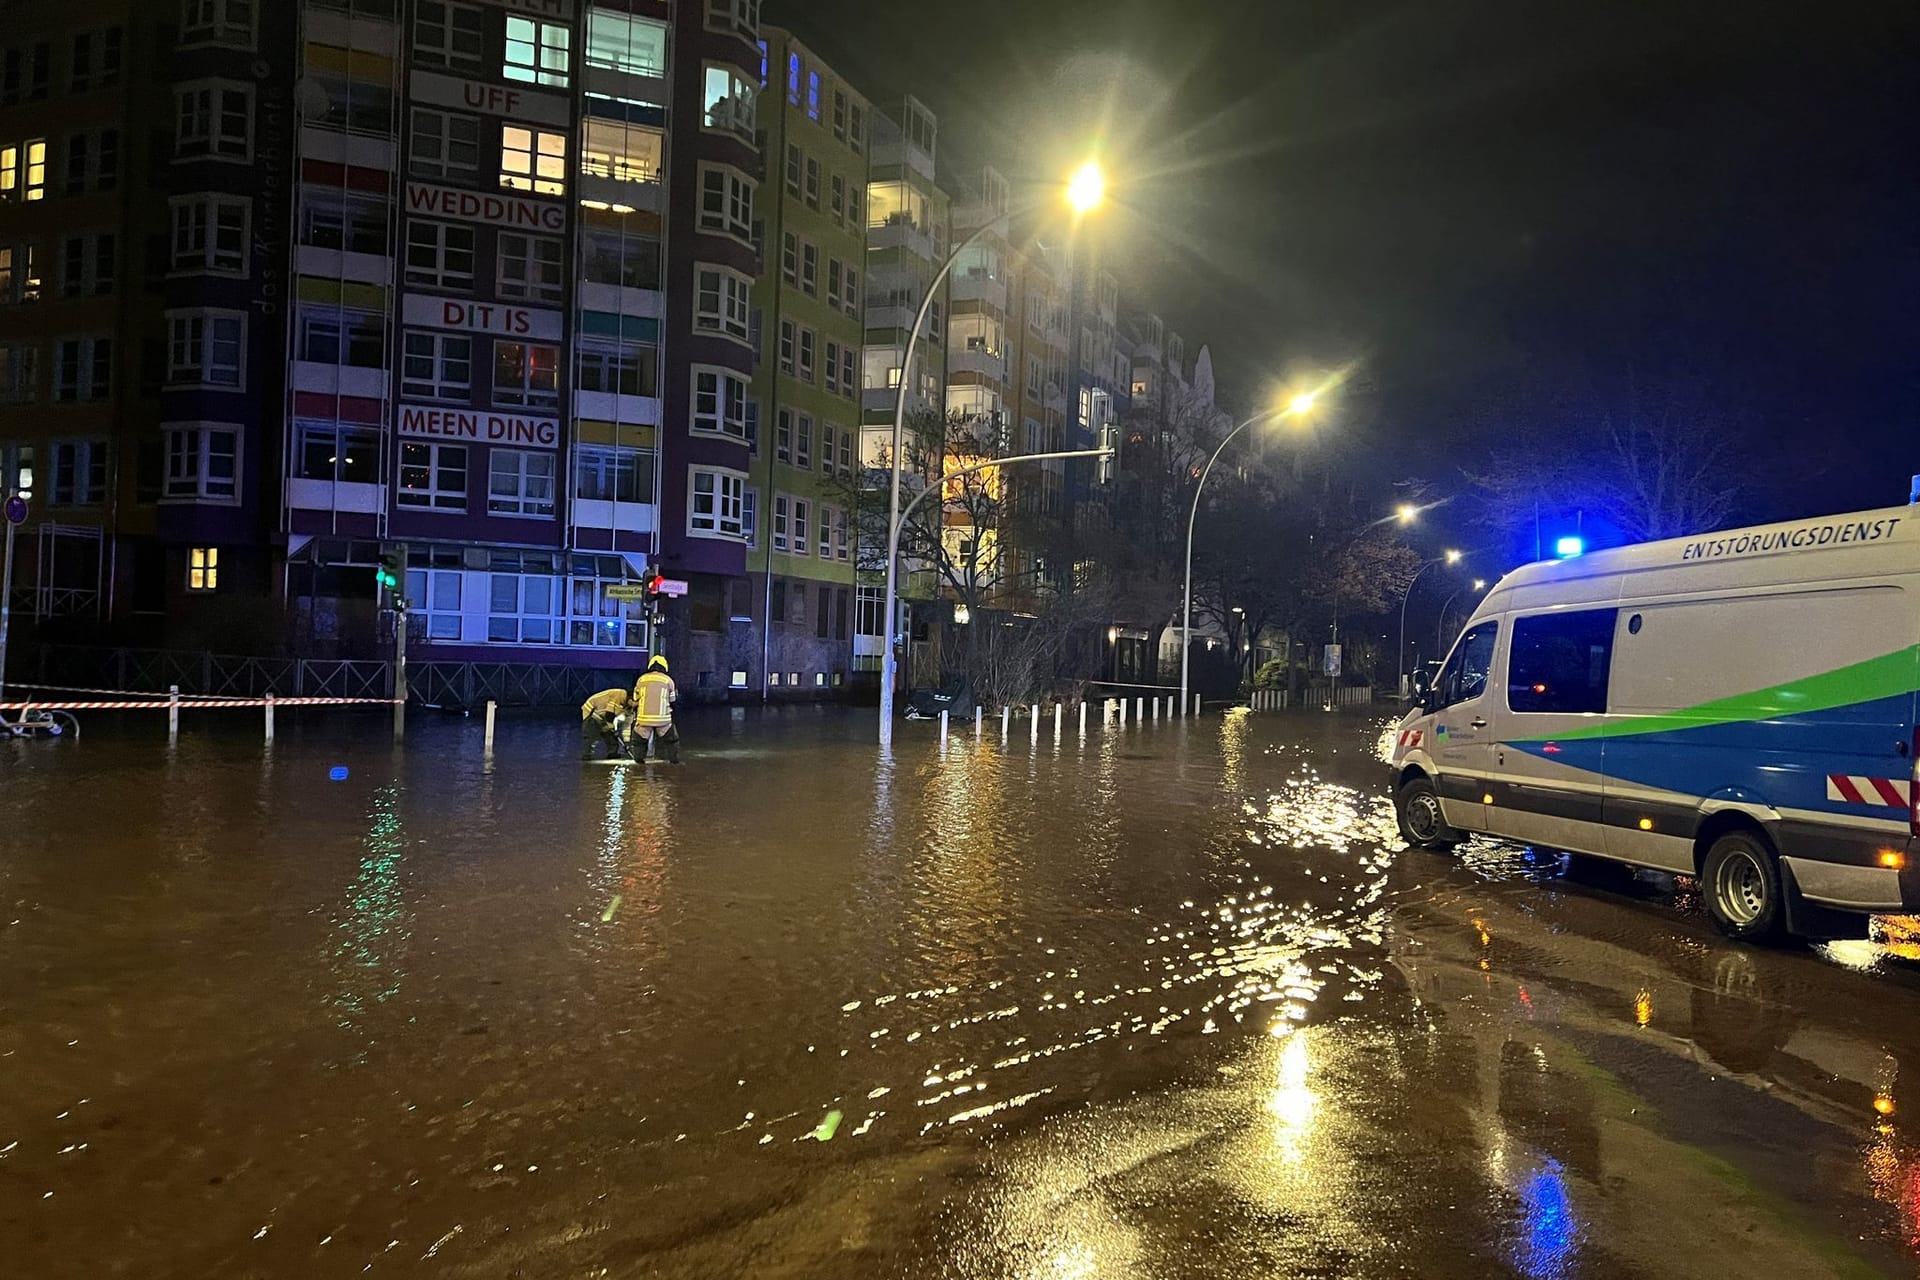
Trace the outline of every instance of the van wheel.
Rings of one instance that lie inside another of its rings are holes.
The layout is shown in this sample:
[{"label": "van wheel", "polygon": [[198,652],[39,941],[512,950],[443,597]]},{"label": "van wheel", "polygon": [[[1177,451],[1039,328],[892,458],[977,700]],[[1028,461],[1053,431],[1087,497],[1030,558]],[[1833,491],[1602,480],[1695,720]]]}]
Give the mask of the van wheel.
[{"label": "van wheel", "polygon": [[1417,775],[1402,786],[1395,795],[1396,810],[1400,832],[1409,845],[1430,850],[1448,850],[1462,842],[1465,835],[1445,823],[1437,792],[1431,780],[1423,775]]},{"label": "van wheel", "polygon": [[1701,873],[1701,887],[1708,911],[1718,929],[1728,937],[1743,941],[1770,943],[1784,935],[1785,891],[1775,854],[1759,836],[1738,830],[1719,837],[1709,849]]}]

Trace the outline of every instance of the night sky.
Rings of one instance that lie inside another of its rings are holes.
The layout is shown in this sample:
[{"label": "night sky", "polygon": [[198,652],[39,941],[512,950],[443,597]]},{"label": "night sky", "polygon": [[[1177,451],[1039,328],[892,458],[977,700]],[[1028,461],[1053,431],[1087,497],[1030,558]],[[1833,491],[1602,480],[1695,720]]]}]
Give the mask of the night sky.
[{"label": "night sky", "polygon": [[940,115],[943,171],[991,161],[1017,179],[1062,171],[1079,138],[1098,135],[1125,205],[1101,224],[1136,286],[1193,342],[1211,343],[1225,398],[1247,405],[1277,376],[1352,363],[1359,372],[1350,408],[1367,463],[1451,487],[1500,435],[1584,394],[1605,400],[1628,379],[1702,386],[1717,418],[1752,441],[1753,519],[1899,503],[1920,463],[1920,199],[1916,195],[1920,5],[1887,3],[1557,3],[1151,0],[767,0],[764,20],[793,28],[883,104],[910,88]]}]

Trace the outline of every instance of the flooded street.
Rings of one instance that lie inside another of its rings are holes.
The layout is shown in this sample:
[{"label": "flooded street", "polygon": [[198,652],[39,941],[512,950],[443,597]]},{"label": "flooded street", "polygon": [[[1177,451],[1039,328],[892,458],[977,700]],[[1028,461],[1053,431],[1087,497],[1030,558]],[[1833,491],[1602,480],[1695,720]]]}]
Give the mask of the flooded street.
[{"label": "flooded street", "polygon": [[477,721],[417,719],[397,752],[377,720],[291,719],[264,760],[256,734],[188,735],[171,754],[146,725],[57,744],[0,744],[0,1256],[19,1277],[640,1277],[1868,1276],[1914,1274],[1920,1254],[1920,1150],[1905,1125],[1920,1114],[1920,969],[1878,943],[1770,953],[1725,943],[1672,880],[1564,872],[1559,858],[1479,843],[1450,858],[1401,849],[1386,796],[1377,716],[1233,716],[1101,730],[936,746],[929,725],[902,725],[895,764],[876,770],[871,716],[812,710],[690,719],[685,768],[581,765],[575,723],[503,720],[498,753],[484,760]]}]

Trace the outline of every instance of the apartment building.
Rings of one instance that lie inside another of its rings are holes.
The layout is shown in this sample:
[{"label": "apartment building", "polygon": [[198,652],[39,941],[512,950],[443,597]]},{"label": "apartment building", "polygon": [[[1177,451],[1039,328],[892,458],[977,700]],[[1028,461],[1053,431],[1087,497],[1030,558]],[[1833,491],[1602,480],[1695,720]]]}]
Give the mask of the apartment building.
[{"label": "apartment building", "polygon": [[738,658],[734,685],[760,697],[824,697],[845,688],[852,662],[858,434],[860,422],[867,232],[869,101],[790,32],[764,29],[769,79],[760,96],[759,121],[764,151],[779,177],[764,188],[755,234],[765,249],[761,274],[755,284],[754,332],[759,361],[750,400],[758,427],[748,495],[751,519],[747,565],[754,646]]}]

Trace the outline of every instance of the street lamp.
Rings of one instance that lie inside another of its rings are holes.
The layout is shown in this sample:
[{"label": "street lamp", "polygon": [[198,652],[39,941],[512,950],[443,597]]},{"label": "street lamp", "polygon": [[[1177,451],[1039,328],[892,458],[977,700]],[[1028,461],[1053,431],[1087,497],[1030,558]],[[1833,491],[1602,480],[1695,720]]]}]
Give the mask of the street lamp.
[{"label": "street lamp", "polygon": [[1411,524],[1417,519],[1419,508],[1411,503],[1403,503],[1398,505],[1395,512],[1395,518],[1403,525]]},{"label": "street lamp", "polygon": [[1216,447],[1200,474],[1193,500],[1186,543],[1181,622],[1180,696],[1183,715],[1189,705],[1189,672],[1191,628],[1192,567],[1195,525],[1204,486],[1213,466],[1226,447],[1240,432],[1257,423],[1286,416],[1303,416],[1311,412],[1321,391],[1312,390],[1294,394],[1282,410],[1268,410],[1250,417],[1233,428]]},{"label": "street lamp", "polygon": [[[1442,643],[1446,618],[1453,601],[1467,588],[1460,588],[1451,594],[1443,604],[1436,626],[1436,654],[1438,654]],[[1477,593],[1484,590],[1487,584],[1484,579],[1474,578],[1470,588]]]},{"label": "street lamp", "polygon": [[[884,748],[891,744],[897,662],[895,636],[898,583],[897,547],[904,514],[900,502],[902,446],[907,395],[910,386],[915,344],[939,288],[961,256],[997,227],[1048,205],[1049,196],[989,220],[956,245],[929,282],[904,345],[891,434],[889,522],[889,551],[885,573],[883,666],[880,705],[880,741]],[[1097,162],[1089,160],[1070,177],[1064,189],[1065,202],[1079,216],[1090,212],[1104,200],[1105,177]],[[1111,454],[1110,450],[1025,455],[1018,460]],[[1001,464],[1017,459],[1000,459]]]},{"label": "street lamp", "polygon": [[[1403,599],[1400,621],[1400,638],[1397,660],[1396,697],[1404,692],[1405,676],[1406,612],[1412,589],[1426,570],[1440,564],[1455,565],[1462,559],[1464,553],[1449,548],[1442,556],[1431,559],[1422,564],[1408,584]],[[1402,511],[1408,510],[1403,506]]]}]

